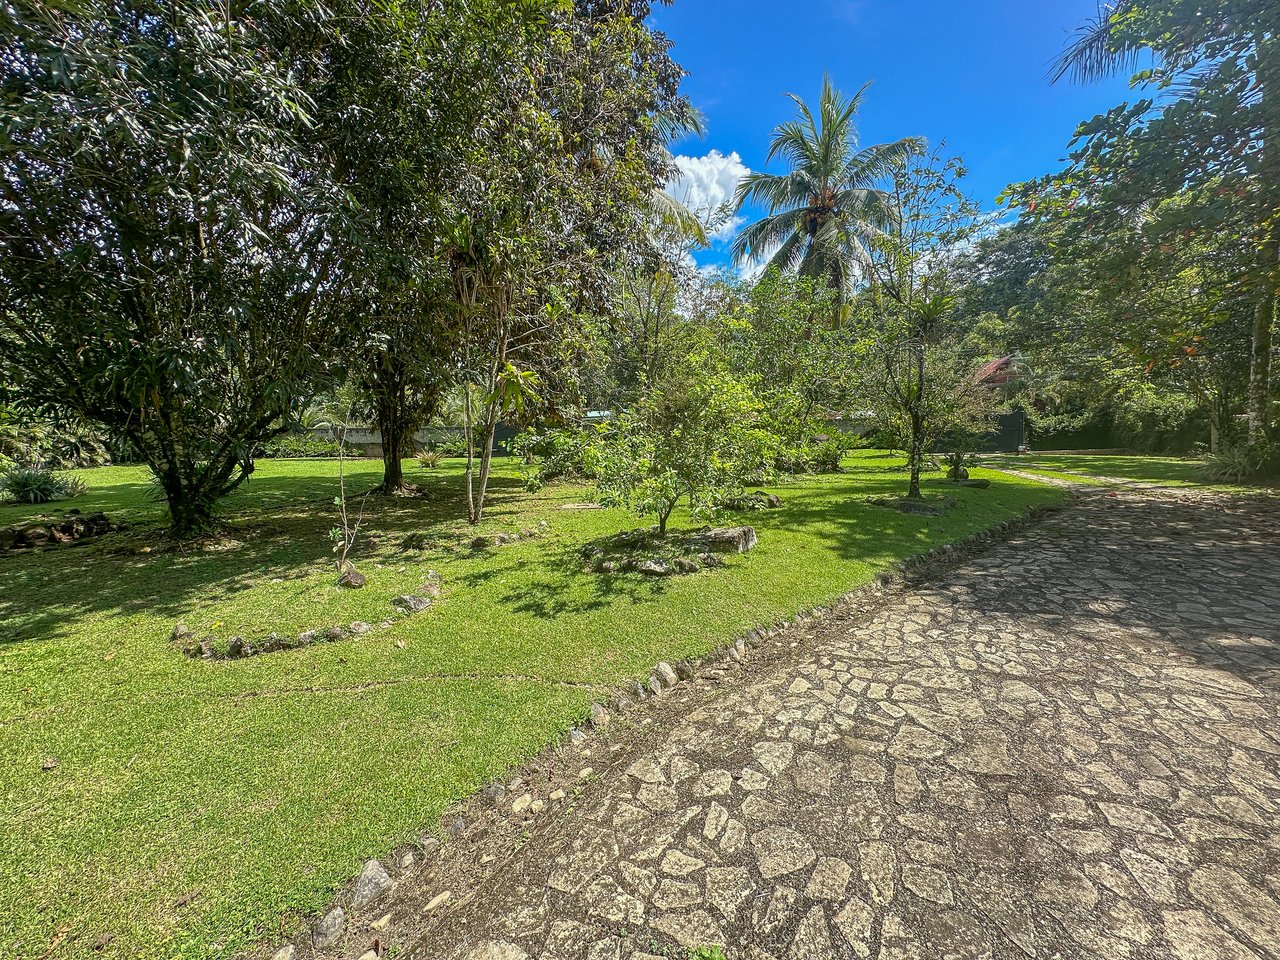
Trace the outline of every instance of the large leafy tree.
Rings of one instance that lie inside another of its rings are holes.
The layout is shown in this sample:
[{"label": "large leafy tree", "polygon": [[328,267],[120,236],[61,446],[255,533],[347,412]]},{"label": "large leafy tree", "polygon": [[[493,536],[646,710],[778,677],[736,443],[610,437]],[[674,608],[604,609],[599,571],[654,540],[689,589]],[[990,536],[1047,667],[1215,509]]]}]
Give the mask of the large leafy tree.
[{"label": "large leafy tree", "polygon": [[457,214],[445,244],[458,305],[468,447],[467,486],[469,519],[481,520],[490,470],[493,436],[500,419],[533,399],[533,387],[563,368],[582,342],[582,318],[603,311],[616,265],[636,245],[644,246],[654,214],[654,192],[670,175],[667,118],[689,113],[678,87],[683,73],[670,57],[670,42],[646,24],[652,5],[645,0],[580,0],[546,4],[546,25],[521,49],[536,69],[494,71],[482,95],[495,105],[492,119],[479,132],[473,156],[460,172],[452,205]]},{"label": "large leafy tree", "polygon": [[140,0],[87,0],[55,5],[20,1],[0,6],[0,360],[21,404],[39,411],[68,411],[128,440],[156,474],[177,533],[187,534],[210,523],[215,503],[250,474],[254,445],[282,429],[289,412],[326,380],[337,342],[346,278],[337,267],[335,236],[341,236],[353,212],[310,136],[313,102],[299,80],[314,63],[317,50],[281,46],[300,9],[266,0],[246,6]]},{"label": "large leafy tree", "polygon": [[1247,414],[1249,439],[1259,442],[1271,431],[1273,379],[1271,371],[1277,292],[1280,287],[1280,5],[1266,0],[1118,0],[1082,29],[1057,64],[1055,76],[1073,75],[1082,80],[1134,68],[1145,53],[1151,55],[1154,65],[1133,75],[1134,85],[1154,91],[1154,96],[1115,109],[1080,126],[1070,166],[1060,174],[1022,187],[1017,195],[1028,203],[1050,199],[1059,209],[1084,210],[1089,229],[1111,232],[1117,224],[1142,220],[1150,206],[1192,190],[1198,199],[1187,217],[1167,219],[1168,232],[1160,239],[1167,245],[1185,244],[1194,237],[1208,243],[1230,218],[1250,248],[1251,254],[1239,267],[1238,278],[1252,302]]},{"label": "large leafy tree", "polygon": [[798,95],[790,95],[797,108],[797,118],[776,128],[766,159],[784,158],[789,168],[785,173],[751,172],[738,185],[734,200],[739,211],[751,203],[760,203],[769,213],[743,229],[733,241],[733,256],[741,264],[764,258],[780,270],[826,280],[847,303],[869,262],[871,239],[893,223],[896,213],[886,192],[878,187],[892,168],[920,146],[911,138],[859,149],[855,120],[866,86],[850,97],[843,97],[827,77],[815,112]]}]

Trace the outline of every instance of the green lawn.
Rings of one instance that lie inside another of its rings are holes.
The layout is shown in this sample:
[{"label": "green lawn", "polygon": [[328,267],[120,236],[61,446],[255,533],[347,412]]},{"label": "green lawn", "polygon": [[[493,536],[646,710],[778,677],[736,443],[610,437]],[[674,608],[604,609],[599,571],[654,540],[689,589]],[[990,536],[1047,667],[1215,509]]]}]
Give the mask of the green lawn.
[{"label": "green lawn", "polygon": [[1169,486],[1201,485],[1205,482],[1202,475],[1203,461],[1191,459],[1140,455],[1044,454],[1033,453],[1028,455],[992,457],[987,461],[994,465],[1028,471],[1040,472],[1063,479],[1087,482],[1090,477],[1113,478]]},{"label": "green lawn", "polygon": [[[364,861],[437,826],[443,811],[563,733],[609,685],[646,673],[654,662],[702,653],[749,627],[791,615],[867,581],[891,562],[1061,498],[1058,490],[986,470],[991,489],[953,489],[961,504],[941,518],[907,516],[863,503],[863,497],[901,492],[906,477],[888,456],[865,451],[849,461],[847,473],[779,486],[783,509],[751,514],[761,545],[725,569],[665,580],[584,572],[576,551],[588,541],[638,524],[621,511],[563,509],[590,500],[587,488],[560,485],[526,496],[514,465],[499,464],[486,531],[518,530],[546,518],[551,529],[538,539],[477,553],[465,545],[475,533],[460,520],[460,465],[408,472],[428,492],[421,500],[369,500],[368,533],[356,556],[370,582],[359,592],[336,588],[327,530],[334,524],[335,463],[267,461],[225,505],[232,535],[203,549],[172,547],[157,531],[163,513],[150,499],[145,470],[121,467],[80,472],[91,488],[72,505],[133,525],[94,544],[0,559],[0,956],[222,957],[322,906]],[[431,569],[441,572],[445,593],[438,606],[371,635],[238,661],[208,662],[184,658],[168,640],[175,620],[225,639],[385,618],[391,597],[417,587]],[[354,488],[370,487],[381,464],[352,464]],[[0,507],[0,525],[40,512],[39,507]]]}]

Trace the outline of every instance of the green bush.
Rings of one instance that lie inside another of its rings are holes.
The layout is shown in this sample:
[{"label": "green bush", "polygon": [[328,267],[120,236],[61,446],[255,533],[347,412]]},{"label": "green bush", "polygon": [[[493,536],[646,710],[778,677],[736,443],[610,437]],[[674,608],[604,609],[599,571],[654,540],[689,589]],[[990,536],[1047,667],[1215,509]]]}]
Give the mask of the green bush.
[{"label": "green bush", "polygon": [[77,477],[64,474],[58,474],[45,467],[25,467],[13,465],[0,472],[0,497],[18,502],[35,504],[69,499],[81,495],[86,489],[83,481]]},{"label": "green bush", "polygon": [[511,444],[513,454],[524,459],[526,486],[530,492],[535,492],[556,479],[591,480],[593,476],[587,461],[587,450],[595,435],[579,428],[557,428],[538,433],[530,432],[519,435]]},{"label": "green bush", "polygon": [[[256,456],[266,459],[303,458],[337,458],[341,452],[341,447],[337,440],[308,433],[286,434],[265,442],[259,447]],[[353,455],[354,449],[348,444],[346,452],[348,456]]]},{"label": "green bush", "polygon": [[1217,453],[1209,456],[1203,469],[1204,477],[1211,482],[1238,483],[1263,480],[1280,477],[1280,445],[1266,441],[1250,445],[1244,443],[1224,444]]},{"label": "green bush", "polygon": [[839,472],[841,462],[849,450],[856,446],[856,439],[845,435],[837,435],[797,446],[787,448],[780,452],[776,459],[775,466],[780,472],[794,474],[819,474]]}]

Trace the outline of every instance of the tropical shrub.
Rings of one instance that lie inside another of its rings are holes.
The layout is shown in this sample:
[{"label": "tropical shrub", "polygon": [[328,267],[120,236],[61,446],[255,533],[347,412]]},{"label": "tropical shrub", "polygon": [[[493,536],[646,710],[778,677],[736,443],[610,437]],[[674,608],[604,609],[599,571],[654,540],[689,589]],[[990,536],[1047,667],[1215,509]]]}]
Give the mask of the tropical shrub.
[{"label": "tropical shrub", "polygon": [[577,427],[565,427],[536,432],[527,432],[516,438],[512,445],[512,452],[525,461],[526,488],[531,492],[535,492],[556,479],[592,480],[592,471],[588,463],[588,451],[595,434]]},{"label": "tropical shrub", "polygon": [[1203,469],[1204,476],[1208,481],[1226,483],[1239,483],[1280,477],[1280,445],[1272,442],[1261,442],[1250,445],[1243,443],[1224,444],[1217,453],[1209,456]]},{"label": "tropical shrub", "polygon": [[421,467],[425,469],[432,469],[437,468],[444,457],[444,452],[437,449],[427,449],[420,451],[417,455],[417,459]]},{"label": "tropical shrub", "polygon": [[83,494],[86,488],[84,483],[80,478],[70,475],[56,473],[45,467],[28,467],[13,465],[0,472],[0,497],[18,502],[35,504],[69,499]]},{"label": "tropical shrub", "polygon": [[697,350],[672,366],[631,411],[622,412],[601,429],[600,437],[587,449],[586,464],[595,477],[600,500],[607,505],[630,507],[638,514],[656,516],[659,535],[665,535],[669,516],[682,500],[696,517],[710,515],[723,502],[741,492],[746,483],[769,477],[776,454],[776,438],[762,427],[762,406],[746,385],[705,352]]},{"label": "tropical shrub", "polygon": [[[337,458],[343,451],[343,446],[335,439],[307,433],[281,435],[265,442],[258,448],[257,456],[266,459],[301,458]],[[353,451],[349,444],[344,452],[350,456]]]}]

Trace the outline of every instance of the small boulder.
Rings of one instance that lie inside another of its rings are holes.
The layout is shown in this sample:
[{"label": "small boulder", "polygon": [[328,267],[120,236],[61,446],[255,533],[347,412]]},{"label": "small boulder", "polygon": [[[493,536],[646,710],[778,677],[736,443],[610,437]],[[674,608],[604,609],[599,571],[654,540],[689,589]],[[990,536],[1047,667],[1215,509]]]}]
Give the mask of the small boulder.
[{"label": "small boulder", "polygon": [[343,934],[345,926],[345,911],[340,907],[334,907],[312,925],[312,941],[316,950],[321,951],[327,950],[336,944]]},{"label": "small boulder", "polygon": [[976,479],[964,479],[959,485],[972,488],[985,489],[990,487],[990,479],[978,478]]},{"label": "small boulder", "polygon": [[667,686],[673,686],[677,683],[679,679],[675,670],[670,664],[664,661],[657,664],[654,671],[655,675]]},{"label": "small boulder", "polygon": [[360,589],[366,585],[367,579],[364,574],[361,573],[353,567],[348,566],[342,572],[338,580],[339,586],[349,589]]},{"label": "small boulder", "polygon": [[386,870],[378,860],[370,859],[365,865],[356,881],[352,898],[352,905],[357,908],[373,902],[387,893],[391,888],[392,882]]},{"label": "small boulder", "polygon": [[192,632],[188,626],[182,622],[175,624],[171,632],[171,641],[177,643],[181,643],[192,636]]},{"label": "small boulder", "polygon": [[692,541],[695,548],[701,551],[713,553],[743,553],[755,547],[757,543],[757,537],[754,528],[750,526],[737,526],[735,527],[713,528],[700,532]]},{"label": "small boulder", "polygon": [[330,641],[335,641],[343,639],[347,634],[345,629],[339,626],[333,626],[324,631],[324,638]]},{"label": "small boulder", "polygon": [[235,636],[229,641],[227,649],[227,656],[232,659],[237,659],[248,655],[249,648],[243,637]]},{"label": "small boulder", "polygon": [[610,719],[608,711],[599,703],[593,703],[591,707],[591,722],[593,726],[598,729],[602,728],[608,725]]},{"label": "small boulder", "polygon": [[48,544],[51,538],[51,534],[48,528],[40,525],[31,525],[23,528],[21,532],[21,543],[26,546],[37,547]]},{"label": "small boulder", "polygon": [[725,561],[715,554],[708,552],[704,552],[697,555],[698,561],[704,566],[708,568],[713,568],[724,567]]},{"label": "small boulder", "polygon": [[638,560],[634,565],[634,569],[638,572],[651,576],[671,576],[674,572],[673,567],[663,560],[649,558]]},{"label": "small boulder", "polygon": [[677,571],[683,574],[689,574],[698,572],[701,568],[697,562],[689,558],[681,557],[674,560],[674,564]]},{"label": "small boulder", "polygon": [[0,528],[0,550],[10,550],[18,547],[20,536],[20,528],[13,526]]},{"label": "small boulder", "polygon": [[410,614],[420,612],[429,608],[432,604],[431,598],[413,594],[406,594],[395,598],[390,602],[404,614]]}]

